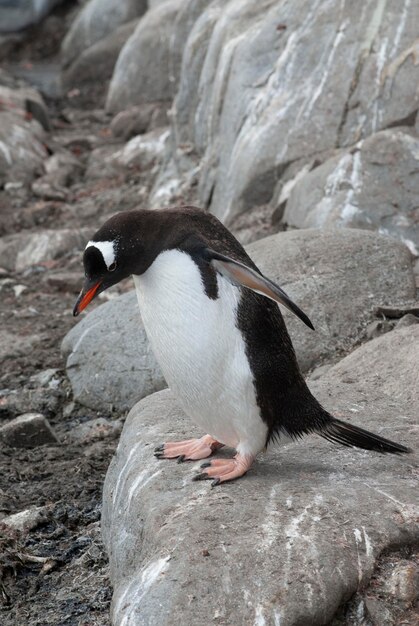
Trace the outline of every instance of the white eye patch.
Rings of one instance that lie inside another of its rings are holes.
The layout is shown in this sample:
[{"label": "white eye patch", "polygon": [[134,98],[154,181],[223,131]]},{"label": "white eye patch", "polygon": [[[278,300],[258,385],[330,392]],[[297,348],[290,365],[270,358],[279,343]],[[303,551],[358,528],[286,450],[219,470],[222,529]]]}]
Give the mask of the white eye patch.
[{"label": "white eye patch", "polygon": [[105,264],[108,269],[111,265],[115,263],[115,241],[101,241],[99,242],[89,241],[86,246],[86,248],[93,247],[97,249],[102,255]]}]

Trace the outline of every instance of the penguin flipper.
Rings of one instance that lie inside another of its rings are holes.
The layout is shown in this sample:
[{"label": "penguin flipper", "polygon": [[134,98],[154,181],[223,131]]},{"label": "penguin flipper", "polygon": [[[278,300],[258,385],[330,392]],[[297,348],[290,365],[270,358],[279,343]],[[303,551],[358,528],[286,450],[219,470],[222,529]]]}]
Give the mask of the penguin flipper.
[{"label": "penguin flipper", "polygon": [[256,271],[241,263],[215,251],[207,248],[205,251],[205,256],[215,270],[224,276],[234,284],[240,286],[245,287],[285,306],[298,317],[310,328],[314,331],[314,326],[308,317],[289,297],[277,284]]}]

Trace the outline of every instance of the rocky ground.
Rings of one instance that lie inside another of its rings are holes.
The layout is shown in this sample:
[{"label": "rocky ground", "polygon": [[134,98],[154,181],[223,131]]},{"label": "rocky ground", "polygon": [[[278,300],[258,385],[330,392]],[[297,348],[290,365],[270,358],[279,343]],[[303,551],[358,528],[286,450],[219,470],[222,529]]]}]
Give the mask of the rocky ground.
[{"label": "rocky ground", "polygon": [[[6,625],[108,625],[111,594],[106,559],[100,538],[99,523],[103,480],[117,442],[123,414],[88,410],[73,402],[60,351],[61,340],[74,323],[72,308],[82,281],[81,251],[84,243],[107,214],[139,205],[148,178],[135,168],[111,175],[85,172],[96,167],[93,152],[114,143],[109,128],[109,121],[94,94],[70,94],[57,99],[47,99],[47,112],[51,130],[45,139],[50,156],[59,154],[62,161],[38,193],[35,185],[5,184],[0,191],[0,429],[13,418],[34,410],[46,417],[54,431],[57,440],[45,445],[25,448],[17,432],[4,435],[0,453],[0,622]],[[37,37],[34,45],[21,44],[7,56],[15,64],[2,74],[3,82],[17,89],[18,83],[9,73],[16,67],[29,73],[34,56],[37,61],[34,71],[45,80],[51,80],[51,50],[46,50],[48,59],[37,58]],[[17,267],[17,251],[26,252]],[[13,515],[27,510],[24,520]],[[41,246],[43,260],[36,254]],[[115,293],[122,292],[128,287],[123,285]]]},{"label": "rocky ground", "polygon": [[[203,71],[211,74],[201,81],[202,55],[220,11],[208,12],[193,32],[191,28],[210,1],[170,2],[160,10],[156,1],[136,32],[137,46],[124,47],[127,63],[118,63],[109,93],[107,89],[121,45],[133,31],[147,4],[124,1],[120,22],[94,20],[88,11],[101,11],[100,2],[89,2],[65,40],[80,4],[67,2],[25,35],[0,36],[0,580],[0,622],[6,626],[108,626],[112,593],[114,624],[134,625],[186,623],[269,626],[316,623],[344,626],[416,626],[419,560],[413,505],[418,470],[411,457],[399,460],[332,448],[319,440],[273,452],[259,461],[245,479],[217,491],[189,481],[193,466],[161,464],[151,456],[152,447],[169,433],[181,437],[189,429],[167,390],[145,397],[164,386],[141,329],[138,346],[123,343],[121,324],[138,328],[135,298],[115,299],[132,287],[128,281],[104,293],[76,327],[71,312],[82,282],[81,252],[92,232],[112,213],[141,206],[193,202],[208,207],[227,221],[263,270],[281,283],[314,318],[316,336],[285,315],[303,367],[320,399],[340,415],[409,445],[414,443],[417,396],[417,293],[419,266],[408,250],[417,254],[417,111],[404,110],[413,100],[415,46],[408,48],[415,19],[388,20],[383,25],[406,51],[394,48],[385,80],[400,80],[406,89],[393,89],[391,99],[370,105],[368,70],[376,55],[371,36],[378,37],[377,15],[358,21],[351,13],[322,40],[314,30],[314,9],[300,21],[300,12],[289,5],[279,21],[275,2],[264,16],[263,54],[259,54],[254,1],[248,1],[239,25],[228,28],[236,13],[233,0]],[[347,46],[337,57],[350,60],[353,71],[338,68],[330,74],[339,86],[328,89],[340,102],[323,102],[321,72],[332,68],[333,54],[315,68],[296,61],[308,33],[324,50]],[[294,43],[284,46],[289,74],[277,80],[269,68],[288,35],[295,32]],[[333,233],[291,229],[332,225],[371,229],[397,236],[398,242],[368,231],[343,230]],[[288,148],[272,169],[285,130],[276,124],[276,108],[284,106],[283,123],[291,128]],[[247,102],[256,109],[237,128],[237,112]],[[288,106],[288,97],[272,98],[281,87],[295,95],[296,105]],[[128,409],[141,398],[126,422],[118,455],[114,455]],[[368,36],[361,57],[352,42],[361,41],[364,26]],[[241,49],[229,62],[229,35]],[[178,80],[180,85],[171,114],[176,133],[167,132]],[[351,82],[347,101],[339,77]],[[99,529],[102,506],[106,553]],[[62,87],[59,62],[64,62],[66,88]],[[269,71],[260,83],[260,58]],[[368,115],[353,119],[364,102]],[[337,3],[330,23],[339,23]],[[315,125],[308,123],[318,105]],[[389,112],[376,117],[380,105]],[[201,80],[200,101],[194,95]],[[344,38],[347,27],[357,32]],[[320,146],[312,156],[308,146]],[[143,453],[131,456],[136,445]]]}]

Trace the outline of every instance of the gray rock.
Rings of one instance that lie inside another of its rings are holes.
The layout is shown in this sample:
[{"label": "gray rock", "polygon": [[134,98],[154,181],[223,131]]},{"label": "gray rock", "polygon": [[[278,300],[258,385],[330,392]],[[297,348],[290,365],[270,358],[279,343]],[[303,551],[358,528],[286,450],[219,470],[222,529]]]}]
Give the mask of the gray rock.
[{"label": "gray rock", "polygon": [[158,102],[171,102],[176,91],[180,73],[182,53],[188,31],[193,25],[193,18],[205,2],[195,2],[195,6],[189,1],[186,6],[184,0],[169,0],[149,10],[141,20],[133,34],[123,48],[119,56],[109,88],[106,104],[107,111],[115,113],[134,105]]},{"label": "gray rock", "polygon": [[397,564],[388,580],[386,581],[385,590],[391,596],[406,603],[414,603],[419,597],[419,568],[417,564],[413,562],[405,561]]},{"label": "gray rock", "polygon": [[124,44],[134,31],[138,23],[138,18],[125,24],[123,24],[82,52],[66,70],[63,74],[63,83],[66,88],[76,87],[84,83],[91,85],[95,83],[100,83],[111,78],[113,70],[119,54]]},{"label": "gray rock", "polygon": [[42,414],[34,413],[26,413],[15,418],[0,427],[0,439],[6,444],[12,447],[21,448],[32,448],[43,445],[54,445],[59,443],[58,439],[48,421]]},{"label": "gray rock", "polygon": [[142,15],[147,9],[147,0],[120,0],[116,2],[112,0],[89,0],[77,16],[63,41],[61,52],[63,66],[66,68],[72,63],[87,49],[117,29],[121,25]]},{"label": "gray rock", "polygon": [[69,434],[69,438],[73,441],[79,443],[87,443],[108,438],[116,438],[120,435],[123,425],[121,420],[111,420],[101,417],[99,417],[80,424],[72,428]]},{"label": "gray rock", "polygon": [[[283,311],[301,366],[305,372],[319,361],[350,349],[358,341],[364,326],[373,318],[375,306],[389,301],[398,302],[413,298],[415,294],[410,255],[406,247],[396,241],[370,232],[346,229],[331,231],[308,230],[281,233],[250,245],[246,249],[264,273],[284,287],[290,296],[312,319],[316,333],[307,328],[291,313]],[[63,347],[67,362],[67,371],[75,397],[79,402],[95,409],[108,410],[111,405],[120,410],[129,409],[136,400],[163,387],[163,379],[152,355],[139,317],[135,295],[131,294],[116,299],[92,312],[66,336]]]},{"label": "gray rock", "polygon": [[114,136],[126,141],[137,135],[144,133],[148,130],[168,125],[167,109],[164,105],[152,104],[145,104],[143,105],[131,107],[118,113],[113,119],[110,125],[111,130]]},{"label": "gray rock", "polygon": [[182,145],[189,143],[195,156],[195,165],[200,167],[199,202],[228,223],[234,216],[255,206],[270,202],[278,186],[287,182],[290,168],[297,165],[301,170],[328,151],[351,145],[385,128],[415,124],[414,117],[419,105],[419,95],[416,89],[416,8],[413,3],[381,2],[365,5],[361,12],[357,3],[315,2],[308,10],[305,0],[279,4],[270,0],[256,3],[252,0],[231,0],[224,2],[211,2],[196,19],[186,39],[178,88],[173,109],[173,158],[181,176],[185,174],[178,155]]},{"label": "gray rock", "polygon": [[50,508],[46,506],[41,507],[32,507],[1,519],[0,523],[11,529],[16,530],[22,533],[27,533],[48,520],[50,516]]},{"label": "gray rock", "polygon": [[291,192],[284,214],[284,221],[294,227],[305,228],[331,226],[329,225],[373,229],[397,237],[406,243],[414,254],[419,255],[419,226],[416,215],[419,190],[419,140],[403,130],[394,129],[376,133],[349,150],[345,150],[313,170],[305,174]]},{"label": "gray rock", "polygon": [[371,232],[352,229],[332,230],[304,230],[283,232],[251,244],[246,249],[264,274],[280,284],[289,295],[309,316],[315,327],[315,333],[307,328],[292,314],[285,309],[283,313],[302,369],[306,371],[322,360],[347,351],[354,346],[364,332],[364,328],[374,317],[374,307],[387,302],[395,303],[415,298],[415,291],[410,253],[406,247],[392,239]]},{"label": "gray rock", "polygon": [[75,400],[84,405],[94,409],[108,411],[113,407],[120,411],[127,410],[139,399],[166,386],[159,367],[149,346],[141,320],[135,294],[131,292],[100,306],[85,317],[68,333],[63,342],[62,348],[63,354],[66,359],[67,374],[71,383]]},{"label": "gray rock", "polygon": [[56,6],[64,1],[62,0],[0,0],[0,33],[16,32],[39,22]]},{"label": "gray rock", "polygon": [[12,235],[8,235],[0,238],[0,266],[13,271],[21,271],[31,266],[50,260],[58,258],[73,249],[82,250],[93,231],[88,228],[83,228],[78,231],[69,229],[55,230],[46,230],[35,233],[20,233]]},{"label": "gray rock", "polygon": [[166,143],[170,132],[166,129],[156,129],[147,133],[133,137],[119,150],[112,155],[111,161],[120,167],[125,168],[139,167],[142,170],[150,169],[154,166],[158,167],[162,161],[165,153]]},{"label": "gray rock", "polygon": [[[209,484],[190,482],[200,463],[181,464],[153,459],[153,448],[156,443],[201,435],[178,408],[168,389],[143,400],[129,413],[117,451],[105,479],[102,524],[103,535],[110,559],[110,572],[114,590],[112,609],[113,623],[141,626],[189,623],[199,626],[211,623],[295,626],[308,624],[318,626],[329,623],[339,606],[372,576],[377,558],[390,545],[416,543],[419,536],[417,498],[417,485],[413,473],[418,454],[403,457],[377,454],[332,445],[314,435],[301,442],[270,448],[243,479],[211,490]],[[419,333],[405,328],[370,343],[393,337],[394,366],[390,369],[373,351],[363,365],[378,374],[378,379],[357,377],[357,359],[351,357],[350,373],[355,382],[349,386],[333,368],[310,387],[326,407],[346,420],[418,448],[417,418],[418,396],[412,402],[410,382],[403,375],[411,366],[412,344],[419,348]],[[390,375],[397,382],[383,388],[381,381]]]},{"label": "gray rock", "polygon": [[16,112],[0,111],[0,186],[9,183],[30,183],[34,177],[44,172],[43,164],[48,155],[43,142],[45,134],[40,124],[35,120],[26,119]]}]

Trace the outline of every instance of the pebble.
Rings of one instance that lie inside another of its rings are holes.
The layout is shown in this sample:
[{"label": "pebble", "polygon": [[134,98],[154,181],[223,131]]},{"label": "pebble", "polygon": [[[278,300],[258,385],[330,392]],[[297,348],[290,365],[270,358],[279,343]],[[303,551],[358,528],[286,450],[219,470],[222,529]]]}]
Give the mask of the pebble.
[{"label": "pebble", "polygon": [[41,445],[56,444],[60,442],[47,419],[41,413],[25,413],[13,419],[0,428],[0,439],[9,446],[19,448],[33,448]]},{"label": "pebble", "polygon": [[22,532],[28,532],[36,527],[47,519],[49,511],[48,507],[33,507],[1,519],[1,523],[12,529]]}]

